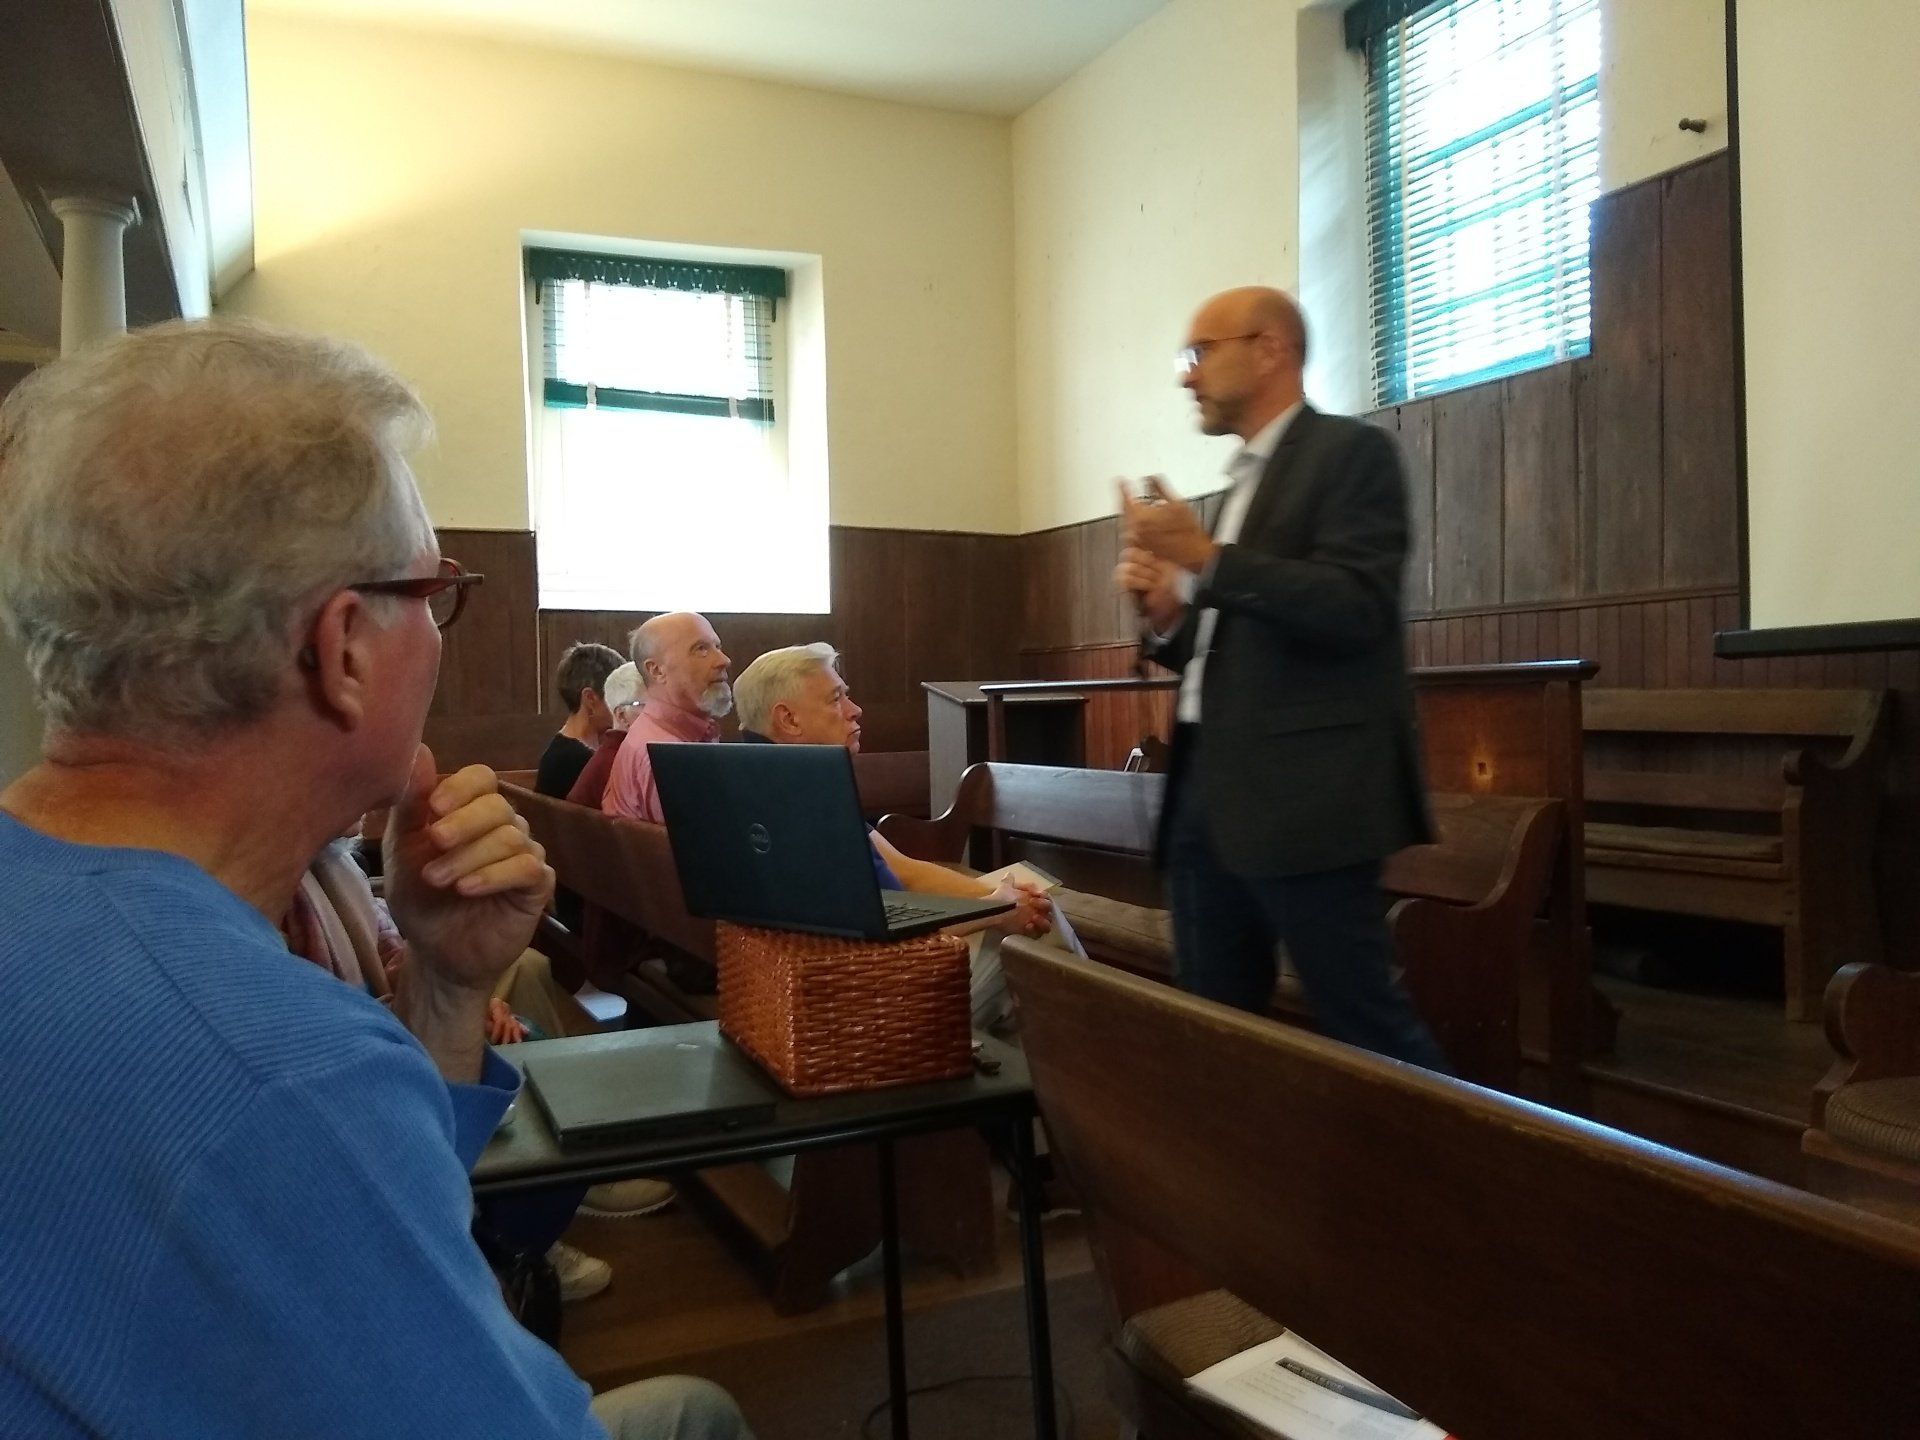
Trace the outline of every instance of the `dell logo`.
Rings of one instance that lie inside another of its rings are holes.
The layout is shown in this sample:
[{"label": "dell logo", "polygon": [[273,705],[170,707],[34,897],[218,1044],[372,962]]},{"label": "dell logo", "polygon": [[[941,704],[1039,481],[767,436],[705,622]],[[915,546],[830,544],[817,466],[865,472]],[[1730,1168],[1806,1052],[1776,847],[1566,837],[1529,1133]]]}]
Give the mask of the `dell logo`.
[{"label": "dell logo", "polygon": [[770,834],[764,824],[754,823],[747,832],[749,844],[755,853],[765,855],[771,851],[772,842]]}]

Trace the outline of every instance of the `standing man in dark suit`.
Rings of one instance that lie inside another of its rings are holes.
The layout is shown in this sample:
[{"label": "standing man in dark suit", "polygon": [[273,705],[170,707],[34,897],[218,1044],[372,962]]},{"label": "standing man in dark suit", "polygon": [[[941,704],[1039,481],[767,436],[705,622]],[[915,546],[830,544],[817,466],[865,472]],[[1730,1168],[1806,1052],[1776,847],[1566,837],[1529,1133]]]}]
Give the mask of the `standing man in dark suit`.
[{"label": "standing man in dark suit", "polygon": [[1379,873],[1389,853],[1430,838],[1402,638],[1401,583],[1407,548],[1407,489],[1392,441],[1358,419],[1319,414],[1303,400],[1306,325],[1293,301],[1275,289],[1245,288],[1215,296],[1197,313],[1180,359],[1183,386],[1194,394],[1205,434],[1238,436],[1243,443],[1227,467],[1232,485],[1214,533],[1155,476],[1141,498],[1122,491],[1125,537],[1115,583],[1137,601],[1151,659],[1182,676],[1160,849],[1172,900],[1179,983],[1188,991],[1258,1013],[1267,1011],[1275,976],[1275,942],[1284,942],[1321,1027],[1334,1038],[1433,1069],[1447,1065],[1396,977]]}]

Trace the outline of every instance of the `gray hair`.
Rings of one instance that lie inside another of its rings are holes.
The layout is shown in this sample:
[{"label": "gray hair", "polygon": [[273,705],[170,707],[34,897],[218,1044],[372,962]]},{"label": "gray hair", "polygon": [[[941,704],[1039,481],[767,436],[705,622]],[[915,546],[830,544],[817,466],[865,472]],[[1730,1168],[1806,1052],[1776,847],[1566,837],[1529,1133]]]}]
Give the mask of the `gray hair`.
[{"label": "gray hair", "polygon": [[409,387],[359,347],[242,320],[166,323],[102,342],[28,376],[0,406],[0,613],[23,647],[49,727],[88,733],[206,732],[256,719],[268,709],[293,657],[300,611],[322,594],[359,581],[398,577],[435,543],[431,526],[402,456],[429,433],[427,411]]},{"label": "gray hair", "polygon": [[569,712],[578,710],[585,689],[595,689],[604,701],[607,677],[625,663],[619,652],[608,646],[592,642],[575,642],[562,655],[556,667],[554,684],[558,695]]},{"label": "gray hair", "polygon": [[607,675],[601,693],[603,701],[613,710],[641,703],[644,697],[642,684],[637,666],[630,660],[619,665]]},{"label": "gray hair", "polygon": [[775,706],[792,698],[800,687],[823,666],[836,673],[840,654],[825,641],[770,650],[757,657],[733,682],[733,692],[739,723],[742,728],[765,736]]}]

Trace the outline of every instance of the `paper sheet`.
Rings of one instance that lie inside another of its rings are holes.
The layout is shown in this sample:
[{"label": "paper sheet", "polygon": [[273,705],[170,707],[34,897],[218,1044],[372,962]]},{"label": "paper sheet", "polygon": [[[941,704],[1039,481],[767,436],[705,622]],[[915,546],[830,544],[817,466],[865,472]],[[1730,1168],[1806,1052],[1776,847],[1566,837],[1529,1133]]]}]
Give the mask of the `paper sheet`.
[{"label": "paper sheet", "polygon": [[1291,1440],[1447,1440],[1446,1431],[1416,1416],[1347,1367],[1289,1331],[1281,1336],[1242,1352],[1188,1379],[1189,1386]]}]

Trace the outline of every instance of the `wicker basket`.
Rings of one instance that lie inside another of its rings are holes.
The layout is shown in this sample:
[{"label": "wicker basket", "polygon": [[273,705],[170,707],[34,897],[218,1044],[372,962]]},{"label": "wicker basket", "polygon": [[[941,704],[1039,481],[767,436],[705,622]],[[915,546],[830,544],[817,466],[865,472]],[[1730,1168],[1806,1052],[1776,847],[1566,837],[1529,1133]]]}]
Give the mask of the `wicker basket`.
[{"label": "wicker basket", "polygon": [[964,940],[936,934],[904,941],[853,940],[754,928],[722,922],[716,926],[720,1031],[767,1070],[790,1095],[807,1096],[872,1089],[964,1076],[972,1071],[968,951]]}]

